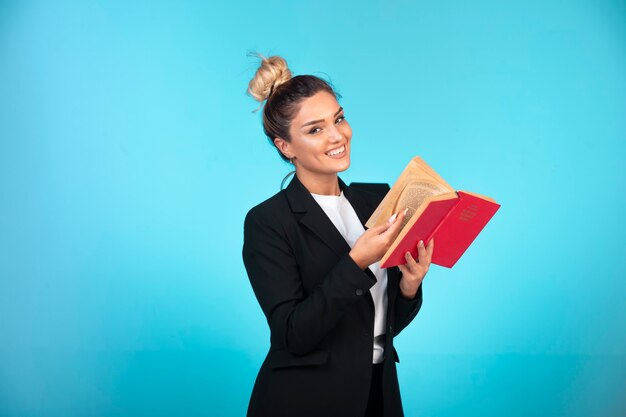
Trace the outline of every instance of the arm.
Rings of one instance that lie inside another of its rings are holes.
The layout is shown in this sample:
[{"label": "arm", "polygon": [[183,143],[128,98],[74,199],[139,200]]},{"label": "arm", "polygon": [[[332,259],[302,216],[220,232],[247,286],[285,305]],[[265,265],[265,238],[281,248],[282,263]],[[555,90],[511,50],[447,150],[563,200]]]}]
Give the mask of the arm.
[{"label": "arm", "polygon": [[398,283],[397,299],[396,304],[396,329],[394,329],[394,336],[396,335],[414,319],[421,307],[423,298],[422,289],[423,280],[429,269],[434,248],[434,239],[433,237],[426,248],[421,240],[417,244],[419,264],[407,251],[405,257],[407,261],[404,265],[401,264],[396,267],[401,271],[402,276]]},{"label": "arm", "polygon": [[316,348],[323,339],[339,320],[350,305],[360,300],[361,294],[365,294],[377,282],[357,265],[348,253],[344,254],[324,278],[323,283],[307,296],[305,296],[297,264],[291,247],[278,221],[252,209],[246,216],[244,224],[244,242],[242,254],[246,270],[256,297],[267,319],[271,333],[272,343],[277,346],[283,346],[293,354],[302,355]]},{"label": "arm", "polygon": [[421,308],[423,300],[422,293],[422,287],[421,283],[413,300],[403,296],[401,290],[398,288],[395,306],[395,327],[393,330],[394,337],[398,335],[416,316]]}]

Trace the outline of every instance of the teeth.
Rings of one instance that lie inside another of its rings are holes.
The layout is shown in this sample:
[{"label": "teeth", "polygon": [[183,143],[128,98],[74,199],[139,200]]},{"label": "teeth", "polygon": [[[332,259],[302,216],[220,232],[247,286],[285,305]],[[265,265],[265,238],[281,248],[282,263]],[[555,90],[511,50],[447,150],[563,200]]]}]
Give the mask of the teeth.
[{"label": "teeth", "polygon": [[333,156],[343,152],[345,149],[345,145],[335,150],[326,153],[328,154],[326,155]]}]

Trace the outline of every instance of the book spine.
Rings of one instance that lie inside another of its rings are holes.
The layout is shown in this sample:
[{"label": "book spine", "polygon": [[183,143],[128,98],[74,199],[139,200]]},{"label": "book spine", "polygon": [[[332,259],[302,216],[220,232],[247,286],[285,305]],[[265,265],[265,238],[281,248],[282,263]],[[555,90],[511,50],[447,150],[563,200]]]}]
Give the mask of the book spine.
[{"label": "book spine", "polygon": [[428,235],[426,239],[424,239],[424,245],[426,246],[430,241],[436,234],[437,232],[446,221],[451,214],[453,213],[455,209],[461,201],[459,196],[457,192],[455,190],[455,193],[457,197],[455,204],[452,206],[450,208],[444,217],[437,225],[435,229]]}]

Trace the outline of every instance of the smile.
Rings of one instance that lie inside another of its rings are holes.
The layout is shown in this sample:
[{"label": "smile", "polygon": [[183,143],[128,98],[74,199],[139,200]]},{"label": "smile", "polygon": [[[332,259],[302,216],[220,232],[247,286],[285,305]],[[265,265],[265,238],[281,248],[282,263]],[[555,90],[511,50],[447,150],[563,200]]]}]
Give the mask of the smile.
[{"label": "smile", "polygon": [[345,145],[340,146],[342,147],[337,148],[325,153],[328,156],[332,158],[340,158],[344,156],[345,154]]}]

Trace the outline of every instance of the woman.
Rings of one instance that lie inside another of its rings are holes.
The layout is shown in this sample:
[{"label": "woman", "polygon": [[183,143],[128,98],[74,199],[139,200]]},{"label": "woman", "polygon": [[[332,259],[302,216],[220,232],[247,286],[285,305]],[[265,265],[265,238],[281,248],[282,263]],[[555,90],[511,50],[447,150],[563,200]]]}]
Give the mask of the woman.
[{"label": "woman", "polygon": [[385,225],[365,230],[364,224],[390,188],[388,184],[345,184],[337,174],[349,168],[352,131],[332,87],[322,79],[311,75],[292,76],[284,59],[277,56],[266,58],[261,56],[262,62],[248,88],[248,93],[260,102],[265,101],[263,112],[263,129],[282,159],[295,165],[295,174],[287,188],[249,210],[244,221],[243,259],[252,288],[269,324],[271,334],[270,349],[257,376],[248,407],[248,416],[402,416],[403,412],[395,365],[399,360],[392,340],[417,315],[422,303],[422,281],[429,268],[434,242],[418,244],[418,261],[408,254],[406,265],[381,270],[379,261],[399,232],[406,210],[394,214]]}]

